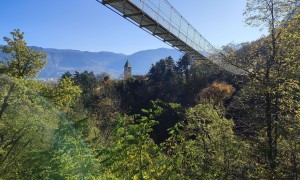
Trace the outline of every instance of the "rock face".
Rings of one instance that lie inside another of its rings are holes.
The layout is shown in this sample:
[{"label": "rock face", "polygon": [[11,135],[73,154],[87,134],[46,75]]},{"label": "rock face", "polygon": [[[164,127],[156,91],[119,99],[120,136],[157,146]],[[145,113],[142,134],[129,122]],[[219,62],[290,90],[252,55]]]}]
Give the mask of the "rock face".
[{"label": "rock face", "polygon": [[[149,50],[140,51],[135,53],[131,55],[127,55],[118,53],[108,52],[92,52],[73,50],[65,50],[45,48],[35,47],[31,47],[37,50],[43,50],[47,54],[47,58],[48,62],[43,71],[39,74],[39,78],[56,78],[61,76],[64,72],[68,71],[72,72],[77,71],[81,72],[86,70],[88,71],[92,71],[96,74],[103,72],[107,72],[117,79],[121,75],[123,75],[123,70],[126,60],[130,61],[132,68],[132,75],[142,75],[147,73],[151,66],[153,64],[161,59],[171,56],[175,61],[179,59],[183,54],[175,49],[168,49],[164,48]],[[0,60],[4,59],[5,55],[0,52]]]}]

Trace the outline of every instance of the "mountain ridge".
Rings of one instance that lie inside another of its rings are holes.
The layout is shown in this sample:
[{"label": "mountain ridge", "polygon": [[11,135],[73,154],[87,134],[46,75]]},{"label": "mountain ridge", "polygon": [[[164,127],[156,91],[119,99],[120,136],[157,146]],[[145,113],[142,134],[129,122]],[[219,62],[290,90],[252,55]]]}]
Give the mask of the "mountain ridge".
[{"label": "mountain ridge", "polygon": [[[94,52],[68,49],[45,48],[34,46],[29,46],[35,50],[44,51],[47,55],[47,63],[44,69],[40,73],[38,77],[41,78],[57,78],[61,76],[64,72],[68,71],[73,72],[77,71],[81,72],[86,70],[87,71],[92,71],[96,74],[103,72],[109,73],[112,77],[117,78],[123,75],[123,68],[126,60],[129,60],[132,66],[132,73],[135,75],[142,75],[147,73],[151,67],[151,65],[160,60],[170,56],[176,61],[184,54],[174,49],[162,48],[143,50],[127,55],[120,53],[105,51]],[[0,58],[5,56],[1,51],[0,53]]]}]

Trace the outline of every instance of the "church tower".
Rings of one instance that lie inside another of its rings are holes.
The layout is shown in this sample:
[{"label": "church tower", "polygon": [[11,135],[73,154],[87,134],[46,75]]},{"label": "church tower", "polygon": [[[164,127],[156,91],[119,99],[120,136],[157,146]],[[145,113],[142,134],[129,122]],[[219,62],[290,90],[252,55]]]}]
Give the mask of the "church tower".
[{"label": "church tower", "polygon": [[124,66],[124,79],[129,79],[127,78],[131,77],[131,66],[128,60],[127,60]]}]

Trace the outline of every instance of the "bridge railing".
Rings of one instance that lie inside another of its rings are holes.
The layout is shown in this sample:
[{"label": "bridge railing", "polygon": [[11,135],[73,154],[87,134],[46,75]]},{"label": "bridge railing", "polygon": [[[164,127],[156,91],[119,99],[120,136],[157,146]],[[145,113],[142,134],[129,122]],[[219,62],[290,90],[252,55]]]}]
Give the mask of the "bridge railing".
[{"label": "bridge railing", "polygon": [[175,35],[184,42],[192,48],[205,56],[206,56],[215,52],[215,48],[191,25],[188,22],[185,18],[181,16],[179,12],[166,0],[129,0],[152,18],[155,20],[170,32]]},{"label": "bridge railing", "polygon": [[189,55],[194,58],[199,60],[203,59],[207,59],[216,64],[220,67],[225,69],[231,72],[239,73],[240,70],[226,62],[220,59],[216,59],[210,56],[213,54],[218,53],[218,50],[213,46],[183,17],[180,14],[167,0],[96,0],[98,1],[118,14],[166,43]]}]

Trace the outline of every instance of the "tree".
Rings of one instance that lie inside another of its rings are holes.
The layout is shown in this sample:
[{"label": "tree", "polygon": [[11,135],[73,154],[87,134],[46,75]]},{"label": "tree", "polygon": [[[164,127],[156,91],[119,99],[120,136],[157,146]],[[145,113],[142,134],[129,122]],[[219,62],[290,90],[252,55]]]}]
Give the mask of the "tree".
[{"label": "tree", "polygon": [[[1,84],[0,91],[0,103],[3,103],[3,99],[7,94],[10,86],[14,85],[13,91],[11,91],[11,95],[9,99],[9,103],[0,121],[0,179],[21,179],[25,177],[30,177],[40,179],[42,174],[39,168],[44,166],[47,161],[51,161],[47,157],[45,152],[51,147],[54,133],[58,126],[57,116],[58,112],[48,100],[40,96],[40,90],[42,86],[40,83],[33,80],[1,77],[0,80]],[[46,156],[43,158],[43,154]]]},{"label": "tree", "polygon": [[71,73],[68,71],[64,73],[61,77],[61,79],[68,78],[66,77],[71,78],[72,78],[72,73]]},{"label": "tree", "polygon": [[164,142],[165,140],[169,138],[169,136],[168,129],[172,128],[174,125],[180,122],[184,122],[185,120],[185,109],[180,105],[181,104],[164,102],[160,100],[154,100],[156,101],[151,101],[152,105],[147,111],[144,111],[144,115],[148,117],[149,119],[153,119],[159,123],[153,126],[153,130],[150,134],[151,138],[155,141],[156,144],[160,144]]},{"label": "tree", "polygon": [[235,76],[232,74],[219,68],[217,65],[205,60],[200,60],[202,61],[195,60],[197,61],[193,61],[193,63],[189,69],[189,76],[188,80],[185,84],[184,91],[184,93],[182,93],[182,104],[185,106],[191,107],[195,105],[197,102],[195,102],[195,98],[200,91],[205,88],[212,84],[212,83],[216,81],[221,82],[225,81],[233,85]]},{"label": "tree", "polygon": [[100,166],[98,161],[93,154],[92,150],[84,140],[81,134],[77,132],[77,129],[74,129],[73,124],[69,121],[62,115],[60,115],[59,127],[55,133],[55,139],[53,148],[49,151],[50,153],[51,160],[47,167],[46,171],[50,179],[100,179],[102,175],[100,171]]},{"label": "tree", "polygon": [[4,63],[5,74],[18,78],[27,77],[32,77],[37,76],[38,72],[40,72],[45,65],[46,63],[46,54],[40,51],[36,51],[33,49],[29,48],[24,40],[24,33],[20,32],[20,30],[19,29],[15,29],[12,33],[11,31],[12,39],[5,37],[4,36],[4,40],[7,44],[6,46],[2,46],[1,48],[3,53],[8,54],[9,54],[9,58],[6,58],[5,62]]},{"label": "tree", "polygon": [[185,54],[182,58],[181,57],[177,63],[178,72],[184,77],[186,83],[187,81],[188,83],[188,80],[190,76],[190,68],[194,63],[194,61],[189,55]]},{"label": "tree", "polygon": [[80,86],[81,90],[82,88],[81,100],[84,105],[85,108],[90,108],[90,104],[92,104],[91,100],[93,96],[98,85],[98,82],[96,77],[92,71],[91,72],[85,71],[81,73],[76,71],[72,78],[76,85]]},{"label": "tree", "polygon": [[[46,62],[45,60],[46,56],[43,52],[33,50],[29,48],[24,40],[24,33],[21,33],[19,29],[15,29],[12,33],[11,31],[12,39],[4,36],[4,41],[7,42],[7,45],[1,47],[2,52],[8,55],[5,61],[1,63],[0,67],[0,71],[9,76],[16,78],[25,78],[37,76],[38,72],[45,66]],[[9,105],[9,99],[11,95],[14,90],[14,83],[9,88],[7,95],[4,98],[4,100],[0,110],[0,119],[1,119],[5,110]]]},{"label": "tree", "polygon": [[[280,101],[288,95],[283,92],[281,87],[295,83],[296,80],[287,75],[289,71],[288,67],[296,66],[296,61],[289,61],[290,56],[283,52],[285,44],[281,42],[285,34],[284,32],[288,27],[286,25],[286,21],[282,21],[285,17],[289,17],[295,10],[300,9],[297,5],[298,1],[282,0],[248,0],[245,13],[244,13],[247,18],[246,23],[256,27],[267,28],[269,35],[251,43],[243,44],[238,48],[230,46],[224,47],[223,50],[225,54],[219,54],[222,60],[229,62],[229,63],[238,67],[250,78],[245,92],[252,97],[256,96],[255,102],[261,107],[255,114],[259,114],[256,118],[261,121],[260,125],[262,125],[261,129],[257,132],[262,136],[261,141],[262,152],[266,152],[266,157],[267,171],[266,176],[271,179],[276,178],[278,170],[278,142],[280,135],[287,127],[282,125],[288,120],[280,115],[282,103]],[[253,99],[246,96],[244,97],[245,100]],[[284,43],[287,43],[294,40],[290,39]],[[288,103],[286,100],[284,104]]]},{"label": "tree", "polygon": [[225,118],[223,113],[210,104],[199,104],[192,108],[189,108],[186,113],[186,123],[180,123],[170,129],[170,137],[165,144],[167,153],[169,157],[168,164],[170,170],[169,174],[177,174],[177,179],[246,179],[248,175],[247,172],[247,166],[245,154],[247,150],[247,146],[245,142],[238,140],[235,136],[233,130],[234,122]]},{"label": "tree", "polygon": [[112,143],[112,136],[115,122],[118,118],[120,115],[121,110],[120,109],[120,101],[121,101],[119,97],[116,89],[113,84],[108,83],[101,86],[97,92],[92,100],[91,107],[91,112],[92,116],[95,120],[96,127],[99,129],[100,133],[101,136],[99,136],[100,140],[101,140],[102,144],[108,144]]},{"label": "tree", "polygon": [[202,89],[200,93],[197,95],[196,100],[199,103],[212,103],[216,106],[223,107],[225,100],[228,100],[232,95],[235,90],[232,86],[227,83],[223,82],[219,83],[218,82],[214,82],[212,85],[206,88]]},{"label": "tree", "polygon": [[111,78],[109,74],[105,72],[102,72],[101,74],[97,76],[97,79],[100,84],[108,84],[111,80]]},{"label": "tree", "polygon": [[[245,13],[246,17],[247,15],[246,23],[250,25],[257,26],[261,25],[267,27],[270,35],[266,40],[266,51],[264,59],[265,59],[265,66],[262,78],[261,76],[263,86],[265,87],[265,117],[267,128],[267,150],[268,164],[272,171],[276,169],[277,150],[278,130],[278,125],[279,121],[278,112],[278,87],[281,83],[279,79],[282,71],[283,71],[280,66],[283,60],[279,55],[280,49],[281,48],[280,41],[281,34],[282,32],[280,28],[278,28],[282,23],[282,19],[287,16],[294,11],[297,6],[298,1],[276,0],[271,0],[267,1],[261,0],[257,1],[249,0],[248,1]],[[271,95],[275,93],[275,96]],[[274,106],[272,105],[274,102]]]},{"label": "tree", "polygon": [[278,128],[278,131],[282,131],[285,133],[280,133],[278,140],[278,158],[277,158],[280,163],[278,163],[278,168],[283,175],[287,179],[298,179],[300,172],[300,165],[299,142],[300,136],[299,132],[300,122],[299,116],[300,90],[300,51],[299,47],[300,37],[300,15],[299,11],[300,7],[298,5],[298,12],[289,18],[289,21],[285,23],[285,27],[282,31],[280,38],[280,42],[281,44],[279,54],[280,59],[282,59],[280,65],[282,68],[280,72],[283,79],[278,86],[278,111],[279,111],[278,115],[280,120],[279,127],[285,127],[283,128]]},{"label": "tree", "polygon": [[103,147],[100,151],[99,155],[101,160],[100,162],[104,167],[104,174],[106,178],[111,179],[143,179],[160,178],[160,164],[158,160],[160,160],[161,154],[157,146],[150,137],[149,133],[152,131],[152,126],[158,123],[145,117],[136,116],[134,117],[120,117],[116,122],[116,128],[114,131],[114,140],[111,147]]},{"label": "tree", "polygon": [[46,96],[50,98],[57,106],[59,108],[67,112],[73,104],[77,103],[76,102],[79,98],[82,91],[79,86],[76,86],[71,78],[67,77],[65,78],[60,80],[58,87],[51,89],[46,90],[45,95]]},{"label": "tree", "polygon": [[147,108],[150,106],[150,102],[151,94],[149,93],[147,81],[143,80],[139,80],[132,78],[128,78],[127,80],[123,81],[116,82],[113,86],[115,89],[118,96],[120,100],[120,106],[122,110],[128,114],[140,114],[142,108]]},{"label": "tree", "polygon": [[168,57],[164,59],[162,59],[154,65],[153,64],[147,75],[149,79],[148,84],[149,82],[151,98],[153,100],[160,99],[167,102],[178,102],[179,98],[179,97],[182,93],[182,89],[180,84],[181,82],[180,77],[177,72],[177,68],[172,57]]},{"label": "tree", "polygon": [[83,94],[92,95],[94,91],[98,84],[97,81],[97,79],[93,72],[91,72],[85,71],[81,73],[76,71],[73,77],[74,82],[82,88],[83,92]]}]

